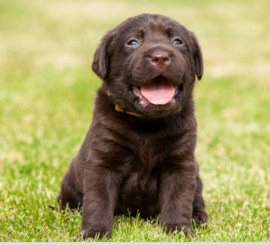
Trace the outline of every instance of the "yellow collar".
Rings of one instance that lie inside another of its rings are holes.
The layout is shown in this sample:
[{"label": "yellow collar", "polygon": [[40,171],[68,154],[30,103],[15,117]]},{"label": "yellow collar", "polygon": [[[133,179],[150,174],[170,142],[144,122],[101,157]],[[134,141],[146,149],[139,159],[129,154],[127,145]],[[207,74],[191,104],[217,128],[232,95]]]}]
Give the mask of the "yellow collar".
[{"label": "yellow collar", "polygon": [[[134,112],[125,111],[116,104],[115,106],[115,110],[121,112],[126,113],[133,116],[141,117],[142,116]],[[181,108],[177,111],[179,112],[183,109]],[[107,92],[108,96],[110,96],[109,91]]]},{"label": "yellow collar", "polygon": [[137,117],[141,117],[142,116],[138,114],[133,112],[125,111],[122,109],[116,104],[115,106],[115,110],[120,112],[124,112],[130,115],[137,116]]}]

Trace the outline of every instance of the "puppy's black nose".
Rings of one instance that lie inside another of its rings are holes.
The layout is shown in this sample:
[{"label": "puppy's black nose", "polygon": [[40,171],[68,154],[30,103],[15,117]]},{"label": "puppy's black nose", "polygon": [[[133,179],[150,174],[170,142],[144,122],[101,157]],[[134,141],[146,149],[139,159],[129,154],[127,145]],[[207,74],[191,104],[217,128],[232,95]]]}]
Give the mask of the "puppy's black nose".
[{"label": "puppy's black nose", "polygon": [[168,53],[163,51],[156,51],[154,52],[153,52],[150,58],[150,62],[154,65],[159,66],[157,67],[161,68],[169,64],[170,63],[170,59]]}]

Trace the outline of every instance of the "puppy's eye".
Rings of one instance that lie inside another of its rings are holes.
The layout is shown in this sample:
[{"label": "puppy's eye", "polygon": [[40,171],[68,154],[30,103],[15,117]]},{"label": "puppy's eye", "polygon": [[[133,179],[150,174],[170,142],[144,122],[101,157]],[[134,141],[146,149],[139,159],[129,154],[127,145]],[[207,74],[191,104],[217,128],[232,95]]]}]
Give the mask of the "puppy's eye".
[{"label": "puppy's eye", "polygon": [[135,46],[139,44],[138,43],[136,40],[130,40],[127,44],[131,46]]},{"label": "puppy's eye", "polygon": [[173,44],[180,45],[184,43],[179,39],[175,39],[173,42]]}]

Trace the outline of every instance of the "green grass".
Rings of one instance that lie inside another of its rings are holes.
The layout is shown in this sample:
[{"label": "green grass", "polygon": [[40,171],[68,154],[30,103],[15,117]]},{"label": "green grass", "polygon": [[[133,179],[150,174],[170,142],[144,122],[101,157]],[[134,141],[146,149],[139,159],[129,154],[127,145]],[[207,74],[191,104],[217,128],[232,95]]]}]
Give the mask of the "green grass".
[{"label": "green grass", "polygon": [[[268,241],[267,233],[270,229],[270,114],[269,84],[270,68],[269,29],[270,17],[269,13],[270,1],[235,0],[231,1],[160,1],[94,1],[48,0],[44,1],[26,0],[0,0],[0,7],[0,241],[74,241],[80,232],[81,216],[77,213],[50,211],[48,205],[58,207],[56,200],[63,175],[67,172],[70,158],[77,153],[92,119],[93,103],[96,91],[102,82],[90,71],[94,52],[100,39],[107,29],[111,28],[128,17],[144,12],[157,13],[167,15],[177,20],[196,33],[203,50],[205,65],[205,73],[203,79],[197,83],[195,91],[196,111],[199,128],[196,154],[201,166],[201,176],[204,183],[204,195],[209,216],[209,224],[207,229],[194,231],[197,235],[193,241]],[[148,220],[120,216],[115,218],[112,241],[191,241],[181,234],[168,236],[161,232],[157,219]]]}]

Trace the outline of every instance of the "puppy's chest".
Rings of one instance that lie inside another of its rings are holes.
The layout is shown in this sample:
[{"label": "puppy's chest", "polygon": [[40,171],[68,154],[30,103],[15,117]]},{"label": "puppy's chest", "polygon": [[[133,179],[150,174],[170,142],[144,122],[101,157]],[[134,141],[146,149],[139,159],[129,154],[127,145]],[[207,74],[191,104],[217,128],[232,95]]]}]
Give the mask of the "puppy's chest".
[{"label": "puppy's chest", "polygon": [[167,165],[167,152],[162,150],[159,146],[152,142],[141,142],[136,144],[132,153],[131,152],[133,161],[129,162],[129,166],[125,180],[124,186],[128,189],[143,193],[145,191],[149,192],[149,188],[154,191],[157,189],[157,184],[161,174],[166,171]]},{"label": "puppy's chest", "polygon": [[125,149],[129,148],[129,152],[126,152],[126,161],[123,163],[126,167],[125,177],[121,185],[120,195],[128,207],[135,206],[133,207],[139,208],[141,204],[152,206],[158,203],[159,185],[162,174],[166,172],[168,168],[170,156],[172,146],[168,140],[160,140],[155,137],[137,137],[136,140],[126,142]]}]

